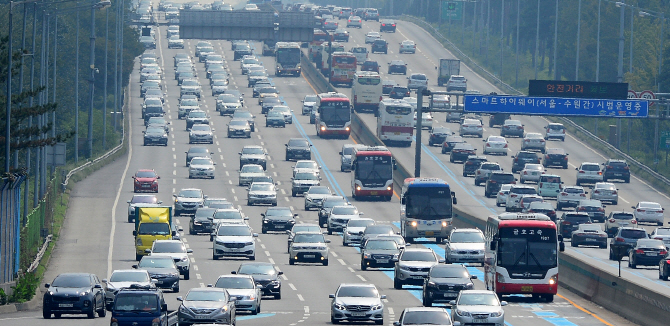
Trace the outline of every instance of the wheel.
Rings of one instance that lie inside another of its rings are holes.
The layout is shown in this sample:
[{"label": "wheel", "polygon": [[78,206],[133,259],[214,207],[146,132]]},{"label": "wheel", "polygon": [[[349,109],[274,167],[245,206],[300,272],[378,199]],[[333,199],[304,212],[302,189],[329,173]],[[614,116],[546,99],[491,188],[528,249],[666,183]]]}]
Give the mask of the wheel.
[{"label": "wheel", "polygon": [[396,278],[394,278],[394,289],[402,289],[402,282]]},{"label": "wheel", "polygon": [[51,317],[51,312],[45,308],[43,310],[43,318],[46,319],[50,319]]},{"label": "wheel", "polygon": [[432,301],[429,299],[424,295],[422,302],[423,300],[423,306],[428,307],[432,307]]},{"label": "wheel", "polygon": [[57,319],[61,318],[61,313],[54,313],[54,317]]},{"label": "wheel", "polygon": [[275,297],[273,298],[277,299],[281,299],[281,292],[279,292],[273,296]]},{"label": "wheel", "polygon": [[329,260],[327,259],[323,261],[322,265],[324,266],[328,266],[329,262]]},{"label": "wheel", "polygon": [[138,261],[140,261],[142,257],[141,255],[136,254],[135,260]]},{"label": "wheel", "polygon": [[298,194],[294,191],[292,191],[292,197],[296,197],[297,195]]},{"label": "wheel", "polygon": [[661,269],[659,269],[659,278],[665,281],[669,280],[668,279],[668,275],[663,274],[661,271]]},{"label": "wheel", "polygon": [[480,181],[476,179],[475,180],[474,182],[475,186],[480,186]]},{"label": "wheel", "polygon": [[250,259],[248,260],[255,261],[255,255],[247,257]]},{"label": "wheel", "polygon": [[657,226],[663,226],[663,222],[657,222]]},{"label": "wheel", "polygon": [[333,318],[335,317],[331,316],[331,323],[334,324],[338,324],[339,322],[339,320]]},{"label": "wheel", "polygon": [[213,253],[212,258],[214,260],[218,260],[218,256],[217,255]]},{"label": "wheel", "polygon": [[107,311],[104,302],[100,310],[97,311],[98,317],[104,318],[106,315],[106,311]]},{"label": "wheel", "polygon": [[362,271],[366,271],[367,270],[367,266],[363,260],[361,260],[361,269]]},{"label": "wheel", "polygon": [[628,178],[623,181],[626,183],[630,183],[630,178]]},{"label": "wheel", "polygon": [[263,228],[262,229],[262,234],[267,234],[267,229]]},{"label": "wheel", "polygon": [[332,235],[333,233],[332,229],[329,227],[327,229],[327,233],[328,235]]},{"label": "wheel", "polygon": [[95,309],[96,305],[96,301],[94,300],[92,304],[91,311],[87,313],[87,317],[88,319],[92,319],[95,318],[95,313],[96,313]]},{"label": "wheel", "polygon": [[611,250],[610,248],[609,255],[608,259],[611,260],[615,260],[614,257],[615,259],[613,252],[612,248]]},{"label": "wheel", "polygon": [[173,293],[179,293],[180,289],[178,284],[177,286],[173,288]]},{"label": "wheel", "polygon": [[552,294],[544,294],[543,296],[546,302],[550,303],[551,301],[552,303],[554,299],[554,295]]},{"label": "wheel", "polygon": [[135,219],[131,216],[128,216],[128,223],[132,223],[134,220]]},{"label": "wheel", "polygon": [[571,241],[571,247],[578,247],[578,245],[572,238]]},{"label": "wheel", "polygon": [[628,267],[633,268],[631,269],[636,269],[636,265],[633,260],[633,259],[629,257],[628,263]]},{"label": "wheel", "polygon": [[190,278],[190,269],[188,269],[184,275],[184,280],[189,280]]}]

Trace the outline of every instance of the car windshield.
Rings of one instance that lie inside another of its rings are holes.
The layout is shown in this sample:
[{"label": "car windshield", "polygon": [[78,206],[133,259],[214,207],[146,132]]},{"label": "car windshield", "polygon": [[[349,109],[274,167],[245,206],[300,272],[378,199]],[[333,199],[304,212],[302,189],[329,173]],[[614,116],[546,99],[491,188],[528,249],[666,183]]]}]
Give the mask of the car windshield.
[{"label": "car windshield", "polygon": [[216,281],[215,287],[219,288],[234,289],[254,289],[254,282],[252,278],[246,277],[221,277]]},{"label": "car windshield", "polygon": [[635,217],[631,214],[628,214],[625,213],[621,214],[612,214],[611,218],[618,220],[631,220]]},{"label": "car windshield", "polygon": [[572,194],[580,194],[584,193],[584,189],[583,188],[567,187],[565,189],[564,187],[564,192]]},{"label": "car windshield", "polygon": [[349,220],[348,224],[347,222],[347,227],[360,227],[364,228],[375,224],[375,221],[373,220],[357,219],[352,219],[354,220]]},{"label": "car windshield", "polygon": [[131,203],[151,203],[153,204],[158,202],[157,198],[154,196],[140,195],[136,195],[132,197]]},{"label": "car windshield", "polygon": [[170,225],[166,223],[153,223],[149,222],[147,223],[140,223],[138,233],[140,235],[167,235],[171,234]]},{"label": "car windshield", "polygon": [[209,126],[210,125],[202,124],[197,124],[192,126],[192,131],[209,131],[211,130]]},{"label": "car windshield", "polygon": [[206,117],[206,113],[203,111],[194,110],[190,112],[189,113],[188,118],[204,118]]},{"label": "car windshield", "polygon": [[319,178],[317,174],[312,172],[303,172],[299,173],[296,173],[295,177],[293,178],[296,180],[318,180],[318,178]]},{"label": "car windshield", "polygon": [[451,325],[450,315],[445,311],[439,310],[441,311],[411,311],[405,312],[402,321],[402,325]]},{"label": "car windshield", "polygon": [[436,257],[435,256],[432,252],[428,251],[405,251],[401,257],[400,259],[404,261],[437,261]]},{"label": "car windshield", "polygon": [[227,295],[226,297],[226,292],[222,291],[211,291],[195,290],[191,290],[186,296],[185,300],[192,301],[207,301],[224,302],[228,301]]},{"label": "car windshield", "polygon": [[198,106],[198,101],[195,99],[185,99],[180,102],[181,107],[182,106]]},{"label": "car windshield", "polygon": [[620,236],[624,238],[639,239],[647,238],[647,234],[645,230],[643,229],[624,229],[622,230],[621,231]]},{"label": "car windshield", "polygon": [[138,265],[139,268],[175,268],[174,262],[173,262],[172,258],[152,258],[149,256],[145,256],[140,262]]},{"label": "car windshield", "polygon": [[368,286],[343,286],[338,289],[337,297],[356,297],[375,298],[379,296],[378,290],[374,287]]},{"label": "car windshield", "polygon": [[661,248],[665,249],[665,245],[664,245],[663,241],[654,239],[641,239],[637,241],[637,247],[640,248]]},{"label": "car windshield", "polygon": [[267,115],[267,117],[278,117],[282,119],[283,119],[284,115],[282,112],[272,109],[274,110],[269,111]]},{"label": "car windshield", "polygon": [[329,188],[325,187],[310,187],[310,188],[307,193],[308,194],[320,194],[329,195],[330,193],[330,192]]},{"label": "car windshield", "polygon": [[230,126],[244,126],[248,124],[248,121],[246,120],[231,120],[229,123]]},{"label": "car windshield", "polygon": [[136,177],[139,178],[154,178],[157,176],[155,172],[153,171],[139,171],[136,173]]},{"label": "car windshield", "polygon": [[246,147],[242,149],[242,154],[264,154],[264,150],[262,148],[256,147]]},{"label": "car windshield", "polygon": [[54,280],[51,285],[55,287],[73,288],[77,288],[90,287],[91,283],[90,276],[88,275],[58,275]]},{"label": "car windshield", "polygon": [[249,76],[266,76],[266,73],[264,71],[260,70],[253,70],[249,72]]},{"label": "car windshield", "polygon": [[450,237],[450,242],[457,243],[482,243],[484,242],[484,238],[482,233],[478,232],[453,232]]},{"label": "car windshield", "polygon": [[217,210],[212,218],[217,219],[243,219],[241,212],[237,210]]},{"label": "car windshield", "polygon": [[496,306],[500,304],[496,295],[491,293],[462,293],[459,298],[457,305],[477,305]]},{"label": "car windshield", "polygon": [[348,204],[346,200],[342,198],[328,198],[324,201],[323,206],[324,208],[328,208],[336,206],[341,206],[346,205]]},{"label": "car windshield", "polygon": [[189,189],[185,190],[181,190],[178,195],[178,197],[193,198],[198,198],[202,197],[202,193],[200,190],[192,189]]},{"label": "car windshield", "polygon": [[346,206],[344,207],[334,207],[331,213],[331,214],[336,215],[353,215],[358,214],[356,207],[350,206]]},{"label": "car windshield", "polygon": [[152,253],[186,253],[186,249],[184,244],[180,241],[175,241],[177,242],[155,242],[152,249]]},{"label": "car windshield", "polygon": [[304,148],[309,147],[309,143],[307,140],[303,139],[291,139],[290,141],[289,139],[288,146],[291,147],[299,147]]},{"label": "car windshield", "polygon": [[657,203],[647,202],[640,202],[639,204],[639,208],[650,209],[655,209],[662,210],[662,209],[661,205]]},{"label": "car windshield", "polygon": [[583,164],[581,168],[581,170],[588,171],[599,171],[600,169],[600,167],[596,164]]},{"label": "car windshield", "polygon": [[239,101],[239,99],[237,97],[233,96],[222,96],[218,99],[224,103],[238,103]]},{"label": "car windshield", "polygon": [[198,86],[198,82],[194,80],[185,80],[182,82],[182,86]]},{"label": "car windshield", "polygon": [[241,170],[242,173],[263,173],[263,168],[259,165],[244,165]]},{"label": "car windshield", "polygon": [[323,235],[323,234],[318,233],[320,234],[296,234],[293,240],[294,243],[325,243],[325,239]]},{"label": "car windshield", "polygon": [[244,225],[224,225],[218,228],[217,235],[220,236],[253,236],[249,227]]},{"label": "car windshield", "polygon": [[370,240],[365,244],[365,248],[371,250],[397,250],[397,245],[395,241],[393,240]]},{"label": "car windshield", "polygon": [[273,189],[273,188],[272,184],[267,184],[253,183],[251,186],[250,191],[272,191]]},{"label": "car windshield", "polygon": [[246,111],[238,110],[233,114],[233,119],[238,118],[252,118],[253,116],[250,112]]},{"label": "car windshield", "polygon": [[192,166],[195,165],[213,165],[213,163],[211,159],[207,158],[193,158],[190,163]]},{"label": "car windshield", "polygon": [[237,272],[238,274],[249,275],[275,275],[276,272],[273,266],[269,264],[242,264],[239,268]]},{"label": "car windshield", "polygon": [[481,170],[499,170],[501,169],[499,165],[496,163],[483,163],[480,167]]},{"label": "car windshield", "polygon": [[307,95],[306,97],[305,95],[304,102],[316,102],[317,98],[317,96],[315,95]]},{"label": "car windshield", "polygon": [[150,280],[148,275],[146,272],[130,271],[117,271],[119,272],[114,272],[110,278],[109,282],[149,282]]}]

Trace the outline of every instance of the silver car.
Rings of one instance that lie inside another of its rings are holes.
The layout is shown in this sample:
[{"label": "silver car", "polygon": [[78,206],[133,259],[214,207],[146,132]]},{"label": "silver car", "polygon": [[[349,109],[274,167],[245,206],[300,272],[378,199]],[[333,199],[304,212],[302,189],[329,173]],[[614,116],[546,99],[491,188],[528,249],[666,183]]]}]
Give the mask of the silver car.
[{"label": "silver car", "polygon": [[450,302],[453,314],[451,315],[453,323],[457,321],[464,325],[478,324],[481,323],[494,326],[504,326],[504,311],[502,307],[507,305],[507,301],[500,301],[495,292],[486,290],[462,290],[457,299]]},{"label": "silver car", "polygon": [[305,199],[304,208],[307,212],[313,208],[320,209],[324,198],[328,197],[333,195],[329,187],[325,186],[311,186],[308,191],[304,193]]},{"label": "silver car", "polygon": [[235,302],[230,297],[227,291],[221,288],[193,288],[187,294],[185,298],[180,296],[176,299],[182,302],[178,310],[178,316],[179,324],[206,323],[219,323],[235,325],[236,321],[236,313]]},{"label": "silver car", "polygon": [[590,197],[592,199],[597,199],[603,202],[610,202],[614,205],[618,205],[618,190],[613,183],[605,182],[597,182],[594,187]]},{"label": "silver car", "polygon": [[387,298],[385,295],[380,295],[374,284],[351,283],[341,283],[335,294],[330,294],[331,302],[331,323],[335,324],[341,321],[373,321],[378,325],[384,325],[384,304],[382,300]]},{"label": "silver car", "polygon": [[141,286],[155,287],[154,280],[152,280],[148,272],[145,270],[129,269],[131,270],[114,270],[109,279],[103,279],[102,282],[106,284],[105,297],[105,304],[108,309],[113,305],[116,293],[123,288],[127,288],[134,284],[137,284]]},{"label": "silver car", "polygon": [[476,119],[464,119],[459,129],[459,135],[462,136],[469,135],[473,135],[479,138],[483,138],[483,125],[481,121]]},{"label": "silver car", "polygon": [[454,263],[480,263],[484,266],[485,239],[483,233],[479,229],[462,228],[458,229],[453,229],[450,234],[449,238],[446,242],[445,249],[445,261],[447,264]]},{"label": "silver car", "polygon": [[637,222],[639,223],[646,222],[656,224],[659,226],[663,226],[664,218],[664,209],[659,203],[642,201],[635,206],[631,206],[634,210],[633,213]]},{"label": "silver car", "polygon": [[344,144],[339,154],[341,156],[340,161],[341,161],[340,168],[341,172],[351,171],[352,165],[353,160],[352,155],[358,145],[354,144]]},{"label": "silver car", "polygon": [[546,142],[543,135],[539,133],[526,133],[525,137],[523,138],[521,146],[521,150],[538,150],[542,153],[545,153],[546,146]]},{"label": "silver car", "polygon": [[145,207],[148,206],[157,206],[163,203],[157,199],[156,195],[152,195],[136,194],[138,195],[133,195],[132,199],[127,201],[128,205],[128,223],[133,222],[135,215],[135,208],[139,206]]},{"label": "silver car", "polygon": [[297,262],[320,263],[324,266],[328,266],[329,262],[329,249],[327,243],[330,243],[319,230],[318,232],[300,232],[296,233],[289,247],[289,265],[293,265]]},{"label": "silver car", "polygon": [[362,238],[362,233],[368,226],[376,224],[374,220],[369,218],[361,218],[359,219],[349,220],[346,226],[343,230],[343,246],[347,246],[351,244],[359,244]]},{"label": "silver car", "polygon": [[331,210],[327,222],[327,231],[330,236],[334,232],[339,232],[343,231],[347,224],[349,220],[354,219],[360,218],[363,212],[359,212],[355,206],[351,205],[344,206],[334,206]]},{"label": "silver car", "polygon": [[234,298],[236,312],[247,311],[256,316],[261,310],[261,291],[254,281],[253,277],[249,275],[230,275],[221,275],[219,277],[214,285],[215,288],[221,288],[226,289],[232,299]]},{"label": "silver car", "polygon": [[247,203],[248,207],[249,206],[257,204],[270,204],[273,206],[277,206],[277,193],[275,185],[271,183],[267,182],[253,182],[248,190]]},{"label": "silver car", "polygon": [[403,284],[423,285],[425,276],[426,278],[431,267],[438,264],[441,261],[432,249],[424,248],[408,248],[402,252],[394,268],[394,289],[402,289]]}]

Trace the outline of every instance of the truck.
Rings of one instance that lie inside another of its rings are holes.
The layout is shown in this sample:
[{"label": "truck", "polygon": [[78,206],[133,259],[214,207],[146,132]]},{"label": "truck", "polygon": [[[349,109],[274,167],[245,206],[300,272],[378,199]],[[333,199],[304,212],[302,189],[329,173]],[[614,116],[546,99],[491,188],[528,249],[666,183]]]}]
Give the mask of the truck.
[{"label": "truck", "polygon": [[274,56],[275,54],[275,46],[276,42],[272,40],[264,40],[262,46],[262,55],[265,56]]},{"label": "truck", "polygon": [[440,59],[440,63],[438,69],[438,86],[444,86],[452,75],[460,75],[460,60],[456,59]]},{"label": "truck", "polygon": [[301,72],[301,53],[300,44],[295,42],[277,42],[275,46],[275,76],[287,75],[300,76]]},{"label": "truck", "polygon": [[163,326],[173,326],[178,325],[178,316],[177,311],[170,311],[164,298],[162,291],[154,287],[142,286],[137,284],[133,284],[128,288],[124,288],[118,291],[115,297],[114,302],[109,308],[111,315],[110,326],[123,326],[127,325],[142,326],[162,325]]},{"label": "truck", "polygon": [[172,206],[157,206],[155,207],[137,207],[135,210],[135,229],[132,234],[135,238],[136,258],[137,262],[145,255],[147,255],[146,249],[151,249],[155,240],[172,240],[178,231],[172,225]]}]

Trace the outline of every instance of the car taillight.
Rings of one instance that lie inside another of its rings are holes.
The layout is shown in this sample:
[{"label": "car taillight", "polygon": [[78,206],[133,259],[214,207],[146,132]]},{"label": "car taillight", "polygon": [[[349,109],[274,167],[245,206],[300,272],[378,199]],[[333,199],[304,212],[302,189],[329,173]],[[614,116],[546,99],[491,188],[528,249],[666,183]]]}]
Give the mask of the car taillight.
[{"label": "car taillight", "polygon": [[543,139],[541,139],[540,142],[543,143],[546,141]]},{"label": "car taillight", "polygon": [[544,183],[539,183],[539,187],[542,188],[543,184]]},{"label": "car taillight", "polygon": [[632,221],[631,219],[631,224],[637,224],[637,222],[634,218]]},{"label": "car taillight", "polygon": [[625,242],[624,238],[620,237],[616,237],[615,240],[617,242]]},{"label": "car taillight", "polygon": [[393,24],[392,23],[392,27],[395,27],[397,25]]},{"label": "car taillight", "polygon": [[637,212],[645,212],[645,210],[641,209],[637,209]]},{"label": "car taillight", "polygon": [[523,129],[523,127],[522,126],[518,126],[515,128],[519,129]]},{"label": "car taillight", "polygon": [[549,155],[545,155],[545,159],[550,159]]},{"label": "car taillight", "polygon": [[509,195],[513,198],[516,198],[518,196],[515,194]]},{"label": "car taillight", "polygon": [[490,147],[492,146],[488,143],[486,143],[486,147]]},{"label": "car taillight", "polygon": [[565,225],[571,225],[571,222],[567,221],[563,221],[562,224]]},{"label": "car taillight", "polygon": [[598,194],[601,192],[598,190],[594,190],[594,194]]},{"label": "car taillight", "polygon": [[585,173],[585,171],[581,170],[577,173]]},{"label": "car taillight", "polygon": [[357,95],[354,95],[354,101],[356,104],[357,100]]},{"label": "car taillight", "polygon": [[625,169],[623,170],[629,170],[629,167],[627,166],[623,168]]},{"label": "car taillight", "polygon": [[661,209],[660,211],[656,211],[656,213],[663,213],[663,212]]},{"label": "car taillight", "polygon": [[508,144],[506,143],[504,146],[504,148],[508,148]]},{"label": "car taillight", "polygon": [[604,212],[606,211],[602,208],[598,208],[598,211],[600,212]]},{"label": "car taillight", "polygon": [[610,223],[614,223],[615,221],[615,219],[610,219],[608,220]]},{"label": "car taillight", "polygon": [[492,184],[496,184],[497,182],[494,180],[493,180],[488,181]]},{"label": "car taillight", "polygon": [[659,240],[663,240],[663,238],[661,237],[656,237],[653,239]]},{"label": "car taillight", "polygon": [[382,26],[387,26],[384,24],[382,24]]},{"label": "car taillight", "polygon": [[612,195],[617,195],[617,191],[612,191]]},{"label": "car taillight", "polygon": [[516,158],[515,157],[514,162],[518,162],[518,158]]},{"label": "car taillight", "polygon": [[585,207],[579,207],[578,210],[581,211],[585,211],[586,210]]},{"label": "car taillight", "polygon": [[634,252],[637,254],[644,254],[644,250],[640,249],[638,249]]},{"label": "car taillight", "polygon": [[498,195],[503,196],[504,196],[504,193],[503,192],[499,192]]},{"label": "car taillight", "polygon": [[563,196],[567,196],[567,193],[563,192],[560,194]]},{"label": "car taillight", "polygon": [[527,175],[529,173],[526,171],[524,171],[524,175]]},{"label": "car taillight", "polygon": [[466,165],[471,165],[474,163],[470,162],[466,162]]},{"label": "car taillight", "polygon": [[587,196],[583,193],[579,195],[582,197],[586,197]]},{"label": "car taillight", "polygon": [[383,96],[380,96],[379,101],[381,102],[383,98],[381,97]]},{"label": "car taillight", "polygon": [[607,165],[609,166],[606,166],[607,169],[611,169],[614,167]]},{"label": "car taillight", "polygon": [[598,175],[602,175],[602,172],[600,171],[599,170]]}]

